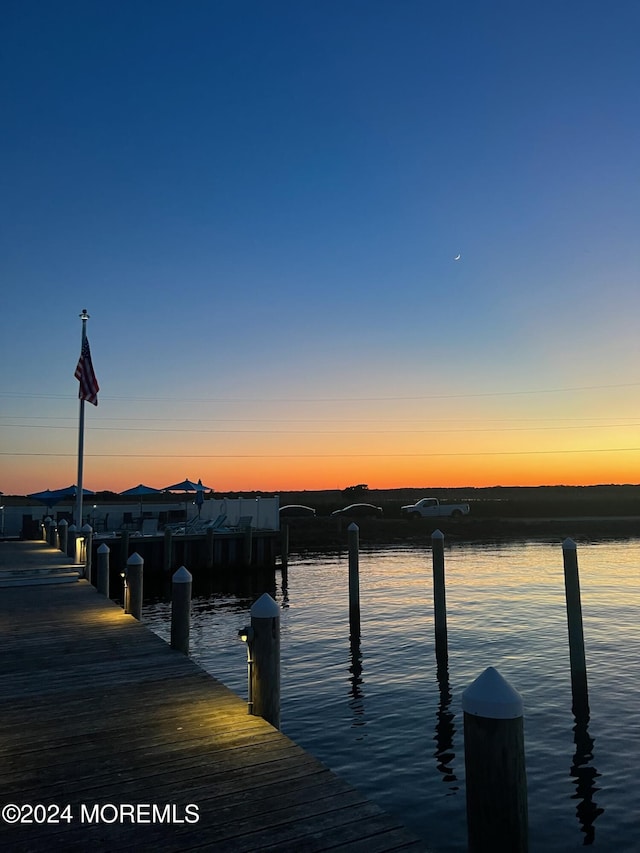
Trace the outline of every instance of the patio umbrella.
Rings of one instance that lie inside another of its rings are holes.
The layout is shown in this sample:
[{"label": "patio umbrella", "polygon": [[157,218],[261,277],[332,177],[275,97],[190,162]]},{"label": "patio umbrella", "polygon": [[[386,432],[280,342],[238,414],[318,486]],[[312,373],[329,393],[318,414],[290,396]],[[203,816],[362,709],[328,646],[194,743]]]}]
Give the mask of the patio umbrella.
[{"label": "patio umbrella", "polygon": [[179,491],[188,492],[209,491],[211,487],[204,486],[200,478],[197,484],[188,479],[183,480],[185,481],[170,486],[164,487],[163,491]]},{"label": "patio umbrella", "polygon": [[162,490],[147,486],[143,484],[138,484],[138,485],[130,488],[119,493],[120,496],[134,497],[138,497],[140,505],[140,515],[142,518],[142,497],[153,494],[160,494]]},{"label": "patio umbrella", "polygon": [[[56,492],[62,499],[66,499],[73,498],[77,497],[78,490],[77,485],[74,484],[62,489],[56,490]],[[82,489],[83,496],[88,496],[95,495],[94,491],[84,488]]]},{"label": "patio umbrella", "polygon": [[[186,496],[189,493],[196,492],[196,504],[200,498],[200,501],[204,499],[203,491],[210,491],[210,487],[204,486],[200,478],[197,484],[188,479],[186,479],[180,483],[165,487],[162,491],[181,491],[185,493],[185,521],[188,521],[188,500]],[[199,512],[202,504],[200,502],[199,507]]]},{"label": "patio umbrella", "polygon": [[[29,494],[26,496],[44,503],[50,509],[55,505],[69,499],[77,497],[77,485],[72,485],[65,488],[54,490],[47,489],[39,492]],[[87,489],[83,489],[83,495],[93,495],[96,493]]]},{"label": "patio umbrella", "polygon": [[61,499],[56,492],[48,489],[38,492],[29,494],[26,496],[45,504],[50,509],[61,500]]},{"label": "patio umbrella", "polygon": [[198,517],[200,518],[202,506],[204,502],[204,487],[200,478],[198,481],[198,491],[196,492],[195,503],[198,509]]}]

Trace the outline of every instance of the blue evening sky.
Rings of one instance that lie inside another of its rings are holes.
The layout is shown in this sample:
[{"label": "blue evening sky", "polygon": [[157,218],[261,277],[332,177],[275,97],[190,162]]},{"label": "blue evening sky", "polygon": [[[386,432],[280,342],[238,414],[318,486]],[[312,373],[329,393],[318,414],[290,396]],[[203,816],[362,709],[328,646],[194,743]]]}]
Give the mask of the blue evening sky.
[{"label": "blue evening sky", "polygon": [[[72,376],[80,349],[80,309],[89,310],[88,335],[101,388],[100,406],[89,413],[96,455],[160,446],[165,456],[189,454],[190,436],[152,431],[165,420],[180,418],[185,429],[212,428],[202,439],[214,454],[253,454],[256,462],[282,450],[277,425],[289,428],[288,455],[265,479],[246,470],[241,487],[285,488],[315,452],[373,447],[370,430],[436,422],[487,429],[523,417],[528,425],[559,415],[604,426],[585,440],[585,448],[637,448],[639,409],[640,110],[640,4],[634,2],[358,0],[126,2],[8,0],[2,16],[1,380],[0,398],[5,494],[26,477],[31,490],[72,483],[77,384]],[[156,477],[130,459],[113,483],[122,488]],[[205,469],[222,488],[238,484],[220,457]],[[167,478],[199,477],[198,462],[184,458]],[[364,476],[374,485],[373,465],[390,447],[377,445]],[[539,432],[523,435],[518,448],[536,452]],[[574,450],[565,433],[543,447]],[[398,431],[394,447],[425,447]],[[638,453],[627,477],[640,482]],[[308,486],[327,485],[310,472]]]}]

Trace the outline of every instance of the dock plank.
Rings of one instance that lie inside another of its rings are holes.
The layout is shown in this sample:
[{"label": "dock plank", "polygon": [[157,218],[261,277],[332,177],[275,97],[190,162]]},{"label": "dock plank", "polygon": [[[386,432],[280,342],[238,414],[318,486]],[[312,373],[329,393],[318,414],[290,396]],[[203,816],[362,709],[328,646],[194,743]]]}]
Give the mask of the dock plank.
[{"label": "dock plank", "polygon": [[[400,850],[427,851],[426,844],[263,719],[249,715],[242,699],[96,591],[86,580],[73,583],[3,587],[0,599],[0,725],[0,802],[70,805],[71,821],[54,824],[0,825],[0,848],[15,851],[66,850],[119,851],[132,849],[160,851],[317,851],[334,850],[375,853]],[[132,822],[126,813],[123,820],[109,821],[111,804],[171,806],[174,821]],[[101,823],[89,823],[81,805],[105,807]],[[38,567],[38,548],[30,542],[24,558],[31,569]],[[185,822],[186,805],[197,804],[198,822]],[[43,562],[51,559],[50,549],[40,550]]]}]

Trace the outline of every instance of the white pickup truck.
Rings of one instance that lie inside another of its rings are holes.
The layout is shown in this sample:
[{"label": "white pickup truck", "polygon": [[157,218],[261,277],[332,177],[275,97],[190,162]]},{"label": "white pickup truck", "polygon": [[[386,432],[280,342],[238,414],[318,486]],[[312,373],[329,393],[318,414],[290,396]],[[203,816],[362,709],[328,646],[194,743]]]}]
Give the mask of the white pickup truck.
[{"label": "white pickup truck", "polygon": [[412,519],[438,517],[449,517],[457,519],[469,514],[470,508],[468,504],[441,504],[437,498],[423,498],[415,504],[401,507],[401,512],[403,516]]}]

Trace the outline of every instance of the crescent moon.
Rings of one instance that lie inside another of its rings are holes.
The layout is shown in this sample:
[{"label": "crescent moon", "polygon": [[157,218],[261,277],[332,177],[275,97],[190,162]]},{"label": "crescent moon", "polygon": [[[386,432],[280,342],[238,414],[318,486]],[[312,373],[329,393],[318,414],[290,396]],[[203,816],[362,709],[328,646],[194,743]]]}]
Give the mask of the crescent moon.
[{"label": "crescent moon", "polygon": [[459,254],[453,259],[456,261],[460,260],[461,258],[461,254]]}]

